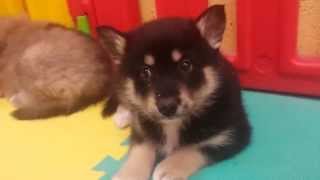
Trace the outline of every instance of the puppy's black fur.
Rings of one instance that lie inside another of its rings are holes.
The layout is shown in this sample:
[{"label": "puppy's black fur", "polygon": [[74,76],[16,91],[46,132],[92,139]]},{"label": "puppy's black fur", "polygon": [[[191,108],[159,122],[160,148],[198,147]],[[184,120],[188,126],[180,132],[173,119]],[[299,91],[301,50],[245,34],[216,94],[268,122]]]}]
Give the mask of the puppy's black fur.
[{"label": "puppy's black fur", "polygon": [[[202,14],[196,21],[177,18],[162,19],[150,22],[128,33],[120,33],[109,28],[103,28],[98,29],[101,39],[109,43],[106,49],[110,52],[116,52],[114,58],[118,58],[121,62],[119,66],[120,80],[118,92],[115,103],[119,102],[133,113],[136,117],[132,124],[131,145],[149,142],[161,148],[166,145],[167,140],[163,124],[179,120],[183,123],[177,128],[179,141],[175,149],[192,146],[197,146],[202,155],[207,159],[207,163],[216,162],[231,157],[241,151],[250,142],[250,128],[241,98],[241,90],[236,73],[232,66],[220,53],[218,48],[221,41],[225,25],[225,18],[223,6],[214,6]],[[204,142],[228,130],[232,132],[227,142],[212,144]],[[181,96],[183,92],[187,93],[193,104],[186,105],[184,101],[188,101]],[[179,57],[176,61],[172,54],[174,50],[179,50]],[[154,108],[148,107],[150,98],[154,100]],[[145,63],[148,55],[152,56],[151,64]],[[122,46],[116,43],[111,43],[112,39],[122,42]],[[132,90],[128,85],[128,79],[132,82]],[[163,110],[163,102],[170,107]],[[122,47],[123,51],[115,51]],[[133,94],[127,93],[133,91]]]}]

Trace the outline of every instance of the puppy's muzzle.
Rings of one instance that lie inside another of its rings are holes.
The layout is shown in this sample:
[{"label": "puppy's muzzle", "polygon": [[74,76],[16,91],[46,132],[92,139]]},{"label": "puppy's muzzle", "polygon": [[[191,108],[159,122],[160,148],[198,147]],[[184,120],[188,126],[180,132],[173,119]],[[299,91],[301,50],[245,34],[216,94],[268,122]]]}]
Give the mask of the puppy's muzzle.
[{"label": "puppy's muzzle", "polygon": [[174,97],[161,97],[157,99],[157,103],[156,104],[158,109],[161,114],[167,117],[171,117],[175,115],[177,111],[180,100],[178,98]]}]

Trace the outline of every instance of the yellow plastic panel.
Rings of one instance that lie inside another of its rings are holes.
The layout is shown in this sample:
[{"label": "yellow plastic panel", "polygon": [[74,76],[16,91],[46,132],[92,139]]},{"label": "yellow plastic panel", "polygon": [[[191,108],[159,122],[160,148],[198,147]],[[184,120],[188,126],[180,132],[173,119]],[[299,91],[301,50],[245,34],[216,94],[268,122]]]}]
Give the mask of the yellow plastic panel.
[{"label": "yellow plastic panel", "polygon": [[31,19],[38,20],[45,20],[57,23],[64,25],[68,27],[73,27],[73,24],[72,19],[70,15],[66,1],[67,0],[25,0],[28,11],[31,18]]},{"label": "yellow plastic panel", "polygon": [[23,0],[0,0],[0,16],[8,16],[19,15],[24,14],[24,5]]}]

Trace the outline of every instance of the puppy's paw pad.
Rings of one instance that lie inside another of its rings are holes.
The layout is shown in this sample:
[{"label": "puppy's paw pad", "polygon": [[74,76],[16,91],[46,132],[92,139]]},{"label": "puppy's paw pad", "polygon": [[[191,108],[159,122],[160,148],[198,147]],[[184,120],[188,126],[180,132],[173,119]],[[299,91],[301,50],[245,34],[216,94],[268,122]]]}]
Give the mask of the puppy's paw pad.
[{"label": "puppy's paw pad", "polygon": [[148,180],[148,177],[143,176],[145,175],[133,174],[117,174],[111,178],[113,179],[111,180]]},{"label": "puppy's paw pad", "polygon": [[126,109],[125,109],[121,107],[119,107],[117,111],[113,117],[115,123],[117,127],[121,128],[125,128],[125,127],[129,126],[132,116],[131,112]]},{"label": "puppy's paw pad", "polygon": [[153,175],[153,180],[186,180],[188,179],[185,175],[184,171],[181,169],[176,168],[169,165],[165,162],[164,163],[160,163],[156,168]]},{"label": "puppy's paw pad", "polygon": [[129,178],[122,177],[116,176],[115,176],[111,178],[113,179],[111,180],[129,180]]},{"label": "puppy's paw pad", "polygon": [[128,127],[130,123],[127,117],[122,115],[118,115],[117,117],[116,115],[112,118],[114,118],[114,121],[117,127],[122,129],[127,127],[127,125]]},{"label": "puppy's paw pad", "polygon": [[113,175],[112,180],[128,180],[128,178],[118,176],[118,175],[114,176]]}]

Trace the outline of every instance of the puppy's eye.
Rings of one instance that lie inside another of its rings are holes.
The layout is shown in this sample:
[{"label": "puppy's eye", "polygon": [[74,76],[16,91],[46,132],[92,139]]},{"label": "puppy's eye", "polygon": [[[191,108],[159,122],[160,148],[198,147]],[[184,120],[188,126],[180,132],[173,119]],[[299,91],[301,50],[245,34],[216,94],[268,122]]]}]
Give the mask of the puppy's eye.
[{"label": "puppy's eye", "polygon": [[150,67],[146,66],[144,67],[143,67],[140,73],[140,77],[144,80],[150,80],[152,74],[151,71]]},{"label": "puppy's eye", "polygon": [[192,64],[190,60],[184,59],[186,60],[182,60],[179,65],[180,69],[184,72],[191,72],[193,67]]}]

